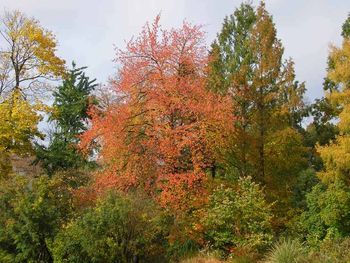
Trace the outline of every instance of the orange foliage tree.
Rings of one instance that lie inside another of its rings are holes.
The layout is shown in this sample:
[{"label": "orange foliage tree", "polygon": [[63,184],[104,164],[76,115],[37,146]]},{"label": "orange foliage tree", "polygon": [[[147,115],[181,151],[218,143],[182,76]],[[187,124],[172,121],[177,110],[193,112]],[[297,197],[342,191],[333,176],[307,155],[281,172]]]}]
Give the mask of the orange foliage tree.
[{"label": "orange foliage tree", "polygon": [[215,162],[214,146],[224,142],[226,134],[231,131],[233,119],[229,98],[213,94],[205,88],[207,52],[201,27],[184,22],[180,29],[163,30],[160,25],[158,16],[152,24],[146,24],[139,36],[128,43],[125,50],[117,50],[116,62],[121,66],[117,76],[111,83],[118,97],[118,102],[102,110],[95,108],[91,110],[92,122],[91,128],[82,137],[81,146],[86,149],[98,143],[100,149],[98,156],[104,168],[96,177],[94,189],[97,193],[112,187],[124,191],[140,187],[146,190],[160,201],[162,205],[175,209],[179,209],[194,205],[202,200],[206,175]]}]

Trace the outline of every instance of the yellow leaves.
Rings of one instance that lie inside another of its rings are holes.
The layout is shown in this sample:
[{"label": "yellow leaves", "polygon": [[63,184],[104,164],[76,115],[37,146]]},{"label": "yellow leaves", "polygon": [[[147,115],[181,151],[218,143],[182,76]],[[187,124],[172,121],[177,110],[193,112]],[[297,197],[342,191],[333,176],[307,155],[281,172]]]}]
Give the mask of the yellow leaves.
[{"label": "yellow leaves", "polygon": [[333,47],[332,48],[330,56],[334,64],[334,68],[329,71],[328,77],[332,80],[337,83],[342,83],[345,85],[349,84],[350,78],[350,39],[345,39],[343,43],[341,48]]},{"label": "yellow leaves", "polygon": [[345,39],[341,48],[332,47],[330,55],[332,66],[329,72],[328,77],[337,84],[342,84],[343,90],[328,94],[328,97],[332,103],[336,103],[342,107],[342,111],[339,115],[340,120],[338,126],[340,130],[340,134],[336,139],[336,140],[328,145],[322,147],[318,145],[317,150],[323,160],[325,169],[321,172],[317,174],[323,181],[327,183],[340,179],[350,182],[349,178],[350,164],[350,88],[349,84],[350,82],[350,39]]},{"label": "yellow leaves", "polygon": [[307,166],[307,161],[306,157],[307,153],[307,148],[303,146],[302,137],[297,131],[291,128],[286,128],[270,134],[267,139],[268,142],[265,149],[266,153],[266,171],[267,175],[278,176],[282,176],[285,178],[283,184],[288,180],[294,180],[297,174],[302,168]]},{"label": "yellow leaves", "polygon": [[5,40],[1,49],[3,50],[0,60],[0,79],[8,85],[7,89],[11,90],[15,87],[21,86],[25,89],[34,81],[38,84],[38,80],[42,81],[46,78],[55,78],[62,77],[65,73],[65,61],[57,56],[56,57],[57,42],[53,33],[43,28],[36,19],[26,17],[23,13],[17,11],[12,12],[7,12],[3,18],[0,30],[2,31],[1,37]]},{"label": "yellow leaves", "polygon": [[34,55],[38,61],[38,69],[40,73],[47,74],[52,74],[56,76],[63,76],[65,69],[64,67],[65,61],[59,58],[55,55],[56,49],[56,41],[55,37],[52,32],[47,30],[43,29],[37,21],[33,19],[28,19],[21,29],[19,34],[27,43],[28,47],[30,46]]},{"label": "yellow leaves", "polygon": [[31,140],[35,135],[40,135],[37,129],[37,124],[40,120],[41,117],[35,112],[34,107],[22,98],[20,93],[17,89],[10,97],[0,104],[0,151],[5,151],[8,153],[24,154],[28,154],[32,149]]},{"label": "yellow leaves", "polygon": [[347,175],[350,170],[350,135],[341,135],[337,137],[336,141],[327,146],[318,146],[317,149],[324,163],[325,170],[317,174],[321,180],[327,183],[331,182],[337,179],[342,179],[349,180]]}]

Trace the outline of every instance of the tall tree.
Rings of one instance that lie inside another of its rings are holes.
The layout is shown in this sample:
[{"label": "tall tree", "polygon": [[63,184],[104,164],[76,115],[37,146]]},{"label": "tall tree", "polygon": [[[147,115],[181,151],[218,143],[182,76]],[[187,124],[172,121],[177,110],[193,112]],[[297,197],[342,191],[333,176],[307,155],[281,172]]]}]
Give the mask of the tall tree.
[{"label": "tall tree", "polygon": [[87,128],[89,118],[88,113],[89,107],[93,105],[95,102],[91,93],[97,85],[94,80],[90,80],[84,73],[84,68],[76,68],[73,62],[73,67],[63,82],[53,94],[54,98],[53,110],[50,116],[49,121],[54,124],[55,130],[47,148],[44,146],[37,146],[37,162],[40,162],[47,172],[50,175],[59,170],[75,169],[83,166],[89,163],[83,155],[77,148],[80,141],[79,137]]},{"label": "tall tree", "polygon": [[[217,92],[231,95],[234,101],[233,110],[236,116],[235,123],[236,132],[233,136],[231,150],[228,155],[228,166],[233,166],[240,175],[252,175],[260,181],[265,181],[267,176],[273,172],[266,164],[278,159],[273,152],[267,153],[267,145],[271,144],[274,139],[273,133],[281,135],[280,131],[287,128],[300,129],[304,105],[302,100],[305,89],[304,84],[295,81],[294,65],[292,59],[282,63],[283,49],[282,45],[276,34],[276,30],[271,17],[266,10],[262,2],[257,9],[248,4],[243,4],[229,17],[225,18],[222,30],[217,39],[212,45],[211,56],[209,63],[208,88]],[[292,133],[286,131],[288,135]],[[294,136],[298,137],[297,132]]]},{"label": "tall tree", "polygon": [[[316,143],[322,146],[327,144],[331,141],[335,139],[339,132],[339,129],[335,123],[335,121],[341,111],[341,106],[333,100],[333,102],[329,99],[332,97],[331,93],[338,92],[342,85],[327,75],[324,79],[323,85],[323,89],[326,95],[320,99],[316,99],[314,103],[310,107],[310,113],[314,120],[308,126],[305,133],[305,137],[306,145],[312,148],[311,161],[312,165],[318,170],[322,169],[322,161],[315,149]],[[343,24],[341,35],[343,36],[343,40],[350,38],[350,16],[349,14],[346,20]],[[335,63],[333,56],[329,56],[327,63],[327,73],[334,71]]]},{"label": "tall tree", "polygon": [[222,150],[224,170],[232,170],[239,176],[245,176],[250,175],[255,181],[263,184],[268,190],[268,202],[276,202],[274,212],[279,220],[274,220],[275,228],[281,227],[286,221],[285,217],[290,206],[292,188],[300,171],[307,167],[306,149],[303,145],[302,137],[300,133],[304,109],[303,96],[305,89],[304,83],[300,83],[295,80],[294,64],[291,59],[283,61],[283,49],[281,41],[277,37],[277,32],[271,16],[266,10],[263,2],[256,8],[248,4],[242,4],[230,17],[225,19],[222,30],[217,39],[212,46],[207,86],[218,93],[230,95],[233,101],[232,110],[235,115],[233,122],[236,131],[229,136],[230,146]]},{"label": "tall tree", "polygon": [[350,185],[350,179],[347,172],[349,168],[350,160],[350,154],[348,148],[350,140],[350,122],[349,118],[350,108],[350,100],[349,102],[350,91],[350,39],[345,38],[341,48],[333,47],[330,56],[333,62],[333,68],[329,71],[328,76],[335,83],[341,87],[342,89],[329,95],[330,100],[340,106],[342,110],[339,116],[340,120],[338,125],[340,133],[336,138],[336,140],[328,145],[317,147],[324,164],[324,171],[319,172],[319,176],[326,181],[333,181],[337,179],[345,180]]},{"label": "tall tree", "polygon": [[44,80],[57,78],[63,75],[65,70],[64,66],[65,62],[56,55],[56,50],[57,42],[53,33],[43,28],[36,19],[29,18],[19,11],[5,12],[1,22],[0,33],[3,40],[3,45],[0,50],[0,97],[9,94],[14,88],[19,89],[25,94],[38,92],[38,89],[44,86]]},{"label": "tall tree", "polygon": [[340,112],[337,127],[339,130],[339,134],[335,136],[335,139],[327,144],[323,145],[318,144],[316,148],[323,162],[323,169],[317,173],[323,184],[320,184],[314,187],[311,193],[307,195],[308,210],[303,215],[306,228],[307,237],[310,243],[319,241],[325,238],[341,237],[349,235],[350,231],[349,225],[350,187],[350,179],[349,175],[350,163],[350,153],[349,149],[350,141],[350,120],[349,118],[350,108],[350,39],[345,37],[341,47],[332,47],[329,58],[333,65],[329,69],[327,78],[338,88],[328,93],[326,98],[332,107],[338,107]]},{"label": "tall tree", "polygon": [[248,4],[242,4],[239,8],[235,10],[234,14],[224,19],[223,27],[217,38],[211,46],[209,63],[208,82],[207,84],[209,89],[221,94],[231,94],[234,101],[233,110],[238,119],[235,123],[236,129],[236,136],[232,142],[233,147],[231,147],[226,161],[230,166],[238,170],[241,175],[247,175],[252,169],[249,159],[253,158],[251,148],[253,144],[253,139],[248,132],[250,125],[252,102],[253,95],[248,83],[251,81],[253,59],[249,42],[251,38],[251,31],[256,19],[256,14],[254,8]]},{"label": "tall tree", "polygon": [[188,208],[202,198],[203,183],[214,158],[211,147],[213,141],[219,141],[219,135],[225,132],[225,127],[231,124],[226,118],[233,118],[227,106],[227,98],[218,96],[206,91],[205,84],[206,49],[203,43],[203,33],[199,27],[184,23],[181,29],[161,30],[158,17],[152,25],[146,25],[138,38],[129,42],[125,51],[120,49],[117,54],[121,67],[117,80],[112,84],[121,96],[119,103],[107,108],[102,114],[98,110],[93,113],[92,128],[83,135],[83,145],[88,146],[97,140],[101,145],[100,157],[106,168],[97,179],[97,189],[104,189],[109,186],[125,190],[136,187],[145,188],[156,195],[163,204],[177,209]]}]

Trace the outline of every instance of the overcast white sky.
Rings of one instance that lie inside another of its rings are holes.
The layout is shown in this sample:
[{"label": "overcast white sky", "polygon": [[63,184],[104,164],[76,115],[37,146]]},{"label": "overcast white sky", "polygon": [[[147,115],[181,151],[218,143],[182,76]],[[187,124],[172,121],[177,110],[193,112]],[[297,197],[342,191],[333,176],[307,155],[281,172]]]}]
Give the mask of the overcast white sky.
[{"label": "overcast white sky", "polygon": [[[112,62],[114,55],[113,45],[123,47],[126,41],[138,33],[145,22],[151,21],[160,11],[162,15],[161,22],[164,27],[175,27],[180,25],[184,19],[197,24],[203,24],[206,32],[208,44],[213,40],[216,34],[221,28],[221,24],[225,15],[229,15],[243,1],[239,0],[0,0],[0,7],[7,10],[18,9],[40,20],[41,24],[54,32],[59,42],[58,53],[69,63],[73,60],[77,62],[78,66],[89,66],[88,74],[103,83],[115,72],[115,66]],[[265,0],[267,9],[273,15],[277,30],[285,48],[285,56],[293,58],[296,64],[297,79],[307,82],[309,100],[322,96],[322,82],[325,75],[326,60],[330,44],[340,44],[341,40],[340,34],[342,25],[350,9],[350,0]],[[253,1],[254,5],[259,2]]]}]

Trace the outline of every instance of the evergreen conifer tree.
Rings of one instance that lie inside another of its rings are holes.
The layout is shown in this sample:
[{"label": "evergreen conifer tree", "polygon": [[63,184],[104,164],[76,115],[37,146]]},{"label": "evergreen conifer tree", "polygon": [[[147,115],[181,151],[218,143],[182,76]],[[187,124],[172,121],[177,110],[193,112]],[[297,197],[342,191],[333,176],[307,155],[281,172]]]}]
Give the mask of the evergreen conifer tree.
[{"label": "evergreen conifer tree", "polygon": [[78,151],[77,146],[80,140],[79,135],[83,133],[87,128],[88,120],[88,110],[91,105],[95,103],[91,94],[96,86],[95,79],[91,80],[85,75],[84,71],[87,67],[77,68],[73,61],[73,67],[62,84],[53,95],[54,97],[53,111],[48,120],[55,125],[55,130],[49,143],[48,147],[37,146],[37,161],[41,163],[46,172],[51,175],[59,170],[76,169],[91,164],[82,153]]}]

